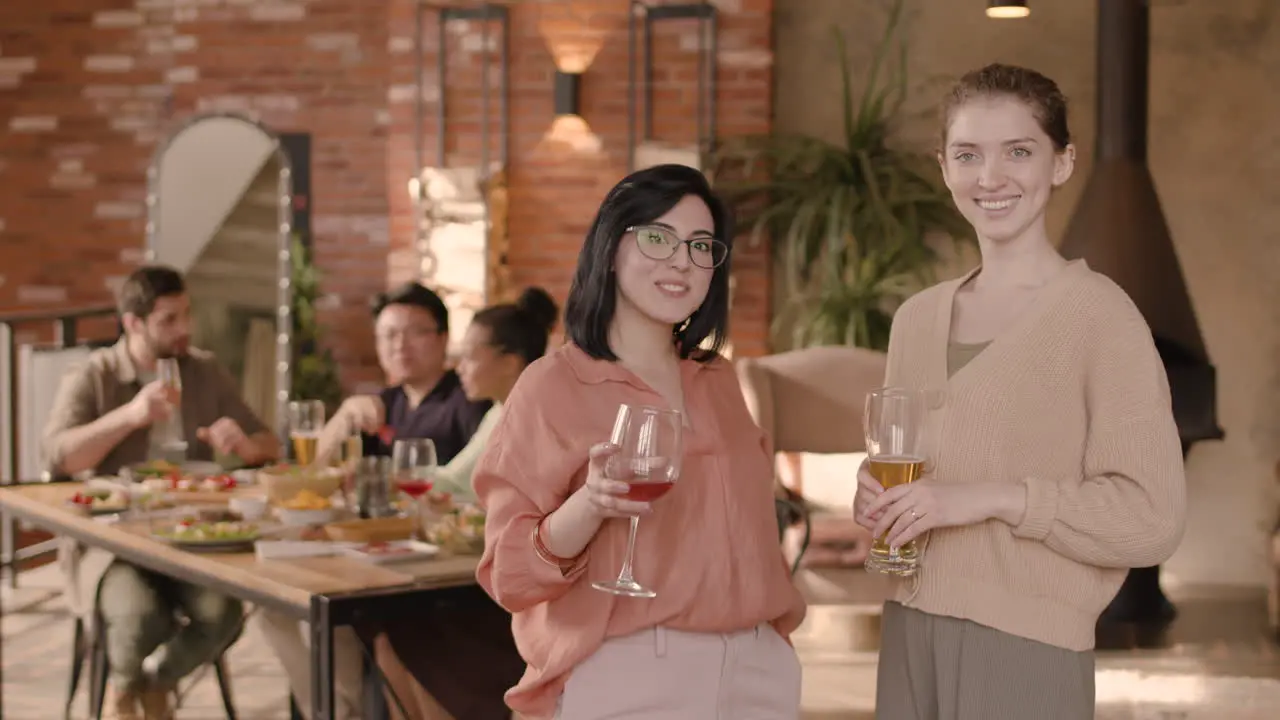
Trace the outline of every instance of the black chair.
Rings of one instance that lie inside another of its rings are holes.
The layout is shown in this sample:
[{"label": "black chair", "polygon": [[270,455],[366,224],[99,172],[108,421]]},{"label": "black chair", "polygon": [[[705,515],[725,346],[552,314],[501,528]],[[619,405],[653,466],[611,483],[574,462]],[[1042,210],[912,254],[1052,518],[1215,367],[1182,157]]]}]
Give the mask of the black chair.
[{"label": "black chair", "polygon": [[[82,672],[84,660],[87,655],[90,661],[89,680],[89,720],[100,720],[102,713],[109,670],[105,639],[105,628],[101,618],[97,618],[92,636],[88,638],[83,618],[76,617],[74,626],[73,651],[69,688],[64,713],[65,720],[70,720],[72,708]],[[225,712],[228,720],[236,720],[237,716],[233,704],[225,661],[226,651],[239,639],[244,629],[243,619],[233,638],[212,663]]]},{"label": "black chair", "polygon": [[784,488],[785,497],[775,497],[775,506],[779,529],[780,542],[784,539],[786,530],[795,526],[803,526],[803,534],[800,547],[792,564],[791,571],[794,576],[800,567],[801,561],[810,544],[812,531],[811,515],[807,504],[802,497],[788,489]]}]

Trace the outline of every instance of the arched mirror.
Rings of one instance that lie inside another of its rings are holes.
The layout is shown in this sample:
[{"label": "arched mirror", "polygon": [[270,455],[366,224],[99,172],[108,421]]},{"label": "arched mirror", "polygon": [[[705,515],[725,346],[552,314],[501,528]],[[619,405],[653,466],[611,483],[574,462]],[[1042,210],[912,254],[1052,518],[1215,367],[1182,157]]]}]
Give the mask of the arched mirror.
[{"label": "arched mirror", "polygon": [[158,149],[148,172],[147,260],[172,266],[185,274],[192,303],[194,345],[213,352],[238,381],[248,404],[269,426],[282,431],[290,385],[291,333],[291,273],[292,204],[291,165],[277,135],[259,123],[236,114],[199,114],[181,125]]}]

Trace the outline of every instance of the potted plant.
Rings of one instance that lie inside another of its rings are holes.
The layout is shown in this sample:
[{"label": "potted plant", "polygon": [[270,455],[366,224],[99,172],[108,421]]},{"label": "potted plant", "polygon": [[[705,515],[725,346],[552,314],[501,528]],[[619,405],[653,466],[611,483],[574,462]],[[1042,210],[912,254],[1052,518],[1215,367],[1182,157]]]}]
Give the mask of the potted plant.
[{"label": "potted plant", "polygon": [[843,344],[886,350],[893,311],[912,290],[932,280],[939,239],[972,241],[971,229],[956,210],[942,182],[934,153],[894,143],[893,131],[907,93],[905,44],[897,38],[903,0],[893,0],[884,33],[873,54],[865,89],[855,101],[843,36],[833,31],[840,58],[844,123],[842,142],[834,143],[808,136],[774,134],[730,139],[710,156],[708,165],[716,185],[734,205],[740,221],[757,243],[766,234],[771,240],[787,301],[773,324],[776,338],[784,326],[791,330],[791,338],[777,338],[795,347]]},{"label": "potted plant", "polygon": [[293,359],[291,381],[291,398],[322,400],[325,404],[327,414],[331,415],[342,400],[343,392],[336,362],[330,350],[322,345],[315,305],[319,295],[320,273],[313,262],[310,250],[296,234],[292,240],[290,256],[291,264],[293,335],[292,339]]}]

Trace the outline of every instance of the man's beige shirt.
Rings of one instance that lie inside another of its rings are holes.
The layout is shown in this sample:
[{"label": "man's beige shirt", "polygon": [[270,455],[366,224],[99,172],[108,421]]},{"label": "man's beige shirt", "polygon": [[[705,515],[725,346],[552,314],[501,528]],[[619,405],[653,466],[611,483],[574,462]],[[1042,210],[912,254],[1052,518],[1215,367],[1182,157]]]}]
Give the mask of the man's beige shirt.
[{"label": "man's beige shirt", "polygon": [[[65,475],[60,466],[68,451],[65,441],[66,431],[89,423],[130,402],[141,388],[139,375],[122,337],[115,345],[93,351],[85,361],[70,369],[62,379],[43,436],[43,459],[46,470],[54,476]],[[213,450],[208,444],[196,438],[196,431],[223,417],[230,417],[250,436],[267,429],[246,404],[236,383],[208,352],[192,348],[188,356],[178,360],[182,389],[180,410],[190,460],[213,460]],[[99,582],[114,557],[105,551],[81,546],[72,540],[64,538],[58,558],[68,582],[67,597],[73,613],[91,623]],[[150,427],[144,427],[130,434],[104,457],[96,469],[97,475],[115,475],[125,466],[146,461],[150,446]]]},{"label": "man's beige shirt", "polygon": [[[85,362],[69,370],[62,380],[43,435],[45,468],[55,476],[63,474],[60,465],[68,450],[64,441],[66,431],[89,423],[130,402],[141,388],[139,375],[122,339],[112,346],[93,351]],[[208,352],[192,348],[189,355],[178,360],[182,388],[181,417],[190,460],[213,460],[212,447],[196,438],[196,431],[223,417],[230,417],[250,436],[267,429],[244,402],[236,383]],[[148,460],[150,427],[145,427],[132,433],[106,455],[97,468],[97,474],[114,475],[123,467]]]}]

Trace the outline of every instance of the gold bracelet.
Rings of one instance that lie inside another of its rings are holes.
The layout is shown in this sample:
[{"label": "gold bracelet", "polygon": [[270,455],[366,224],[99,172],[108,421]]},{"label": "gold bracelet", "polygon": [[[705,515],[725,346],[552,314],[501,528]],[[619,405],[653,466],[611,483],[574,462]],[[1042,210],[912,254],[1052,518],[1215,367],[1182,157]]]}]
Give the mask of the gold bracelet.
[{"label": "gold bracelet", "polygon": [[567,563],[553,554],[545,545],[541,536],[541,530],[547,516],[543,516],[534,526],[531,537],[532,542],[535,552],[542,561],[559,569],[563,569]]}]

